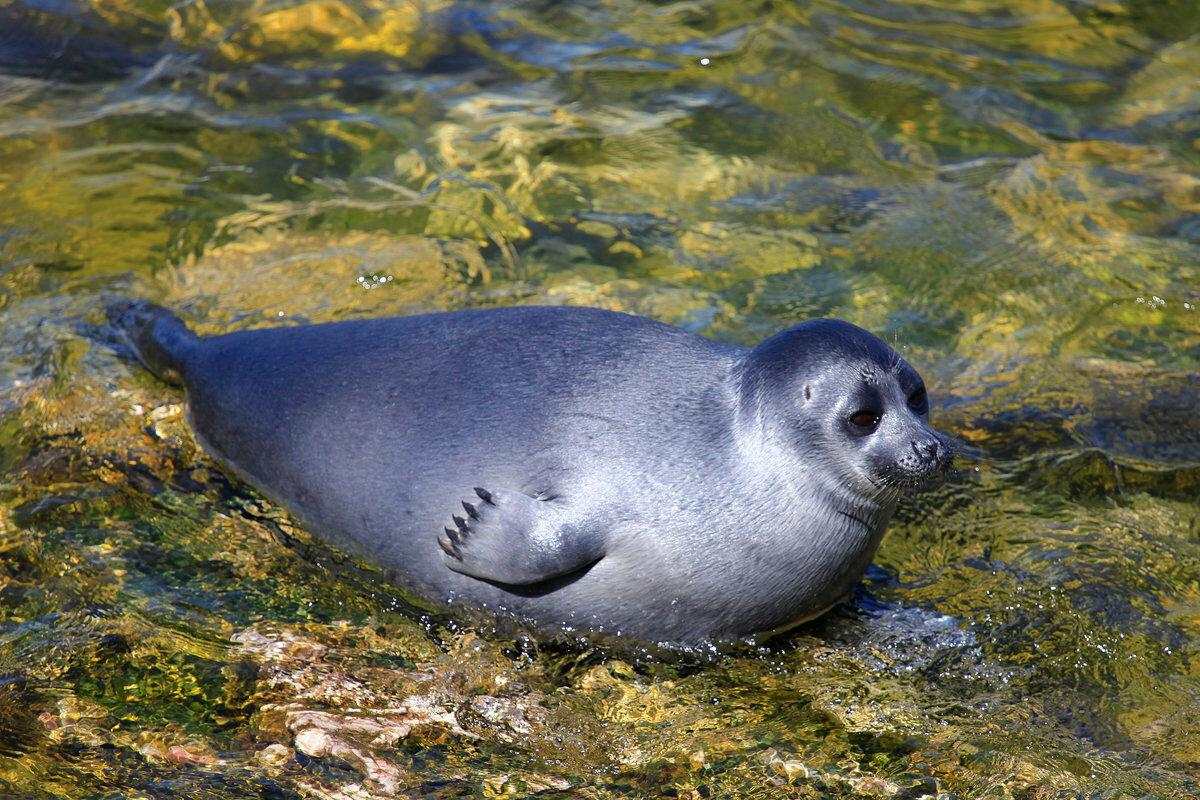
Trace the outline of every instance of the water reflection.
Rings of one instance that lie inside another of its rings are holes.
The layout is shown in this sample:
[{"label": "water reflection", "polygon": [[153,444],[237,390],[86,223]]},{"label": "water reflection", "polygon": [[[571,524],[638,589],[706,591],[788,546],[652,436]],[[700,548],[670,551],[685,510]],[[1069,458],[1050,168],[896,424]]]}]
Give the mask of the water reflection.
[{"label": "water reflection", "polygon": [[[0,781],[10,793],[70,797],[123,791],[212,797],[529,795],[588,796],[1192,796],[1200,757],[1195,653],[1200,643],[1200,483],[1197,123],[1200,16],[1181,4],[1019,2],[937,3],[470,3],[300,2],[245,4],[96,0],[76,3],[14,2],[0,8],[0,358]],[[172,391],[130,368],[88,337],[105,293],[144,295],[177,308],[204,331],[495,304],[582,303],[643,313],[726,340],[749,343],[803,316],[838,315],[886,335],[929,378],[940,426],[954,431],[966,455],[954,484],[904,509],[855,602],[783,639],[731,652],[672,656],[531,639],[438,617],[308,535],[197,452]]]}]

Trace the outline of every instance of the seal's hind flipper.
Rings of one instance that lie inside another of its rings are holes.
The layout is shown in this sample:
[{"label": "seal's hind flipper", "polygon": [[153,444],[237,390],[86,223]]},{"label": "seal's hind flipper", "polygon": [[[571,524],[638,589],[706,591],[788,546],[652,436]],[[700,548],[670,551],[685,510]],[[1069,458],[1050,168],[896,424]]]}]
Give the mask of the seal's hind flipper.
[{"label": "seal's hind flipper", "polygon": [[144,300],[121,298],[109,301],[106,310],[112,333],[118,343],[123,343],[146,367],[163,380],[173,383],[181,383],[183,359],[199,340],[180,319],[167,309]]},{"label": "seal's hind flipper", "polygon": [[121,359],[131,361],[140,361],[136,353],[126,340],[122,332],[109,323],[96,324],[88,321],[79,321],[73,326],[73,330],[80,336],[99,344],[111,351]]}]

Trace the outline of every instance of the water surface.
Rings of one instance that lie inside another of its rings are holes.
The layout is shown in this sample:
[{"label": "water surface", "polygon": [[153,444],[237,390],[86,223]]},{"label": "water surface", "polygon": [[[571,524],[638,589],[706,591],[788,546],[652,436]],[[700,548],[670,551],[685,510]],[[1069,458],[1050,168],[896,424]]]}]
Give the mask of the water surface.
[{"label": "water surface", "polygon": [[[154,0],[6,0],[0,7],[0,789],[18,797],[840,797],[1193,797],[1200,770],[1200,9],[1193,2],[662,2],[158,2]],[[764,647],[669,658],[564,642],[537,642],[435,616],[387,588],[376,573],[320,545],[247,487],[228,480],[197,448],[180,417],[179,396],[88,338],[107,294],[143,295],[172,306],[203,332],[477,306],[539,303],[593,305],[644,314],[726,341],[747,344],[807,316],[839,315],[892,341],[928,378],[936,423],[961,441],[960,472],[946,488],[905,506],[855,599],[824,619]]]}]

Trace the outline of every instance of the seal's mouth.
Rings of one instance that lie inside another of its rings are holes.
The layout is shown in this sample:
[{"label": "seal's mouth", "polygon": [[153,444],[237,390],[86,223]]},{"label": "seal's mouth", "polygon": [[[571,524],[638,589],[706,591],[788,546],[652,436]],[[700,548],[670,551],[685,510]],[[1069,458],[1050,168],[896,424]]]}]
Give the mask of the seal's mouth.
[{"label": "seal's mouth", "polygon": [[951,464],[948,460],[944,466],[940,464],[935,468],[915,474],[906,470],[889,470],[879,482],[883,485],[898,490],[901,494],[912,495],[923,493],[943,484],[951,471]]}]

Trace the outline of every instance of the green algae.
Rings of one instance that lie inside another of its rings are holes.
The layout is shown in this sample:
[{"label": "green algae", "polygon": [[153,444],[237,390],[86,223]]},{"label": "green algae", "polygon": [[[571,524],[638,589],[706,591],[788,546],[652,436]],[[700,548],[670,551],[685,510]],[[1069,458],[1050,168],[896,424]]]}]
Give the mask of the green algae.
[{"label": "green algae", "polygon": [[[654,3],[139,2],[0,4],[0,109],[0,792],[19,797],[733,797],[1193,797],[1200,774],[1200,376],[1200,243],[1197,9],[1186,3]],[[328,549],[200,453],[182,418],[178,394],[119,359],[92,336],[105,294],[141,294],[174,306],[202,331],[515,303],[589,304],[645,314],[731,342],[748,343],[803,317],[838,315],[886,335],[929,379],[937,423],[960,441],[959,472],[947,487],[905,505],[853,601],[784,638],[721,651],[666,654],[619,642],[540,641],[486,619],[448,619],[387,585],[382,573]]]}]

